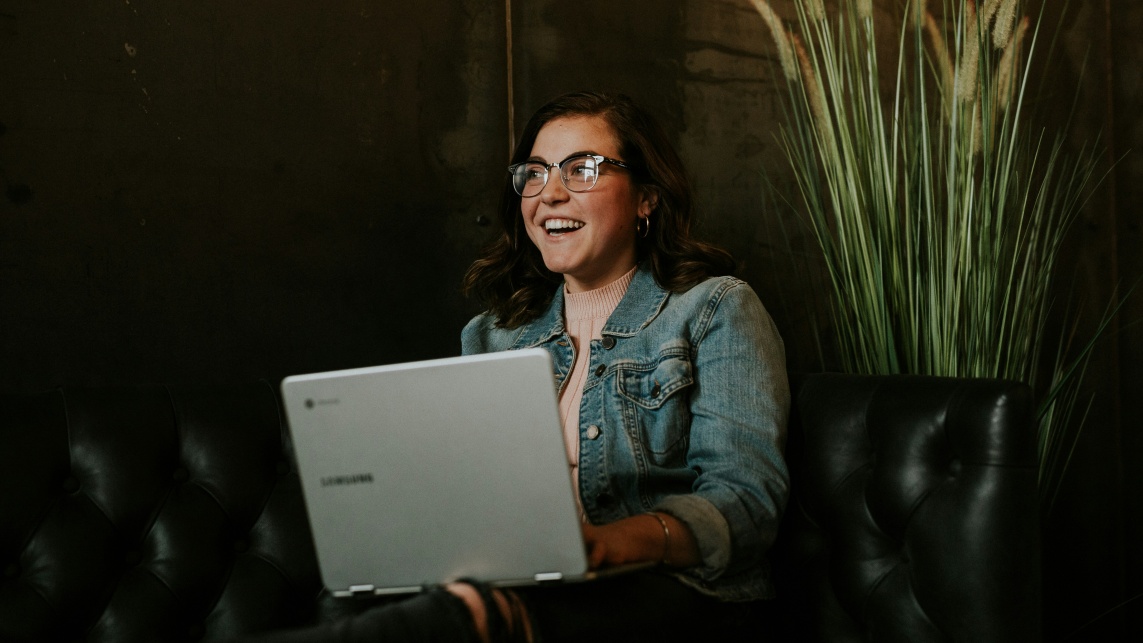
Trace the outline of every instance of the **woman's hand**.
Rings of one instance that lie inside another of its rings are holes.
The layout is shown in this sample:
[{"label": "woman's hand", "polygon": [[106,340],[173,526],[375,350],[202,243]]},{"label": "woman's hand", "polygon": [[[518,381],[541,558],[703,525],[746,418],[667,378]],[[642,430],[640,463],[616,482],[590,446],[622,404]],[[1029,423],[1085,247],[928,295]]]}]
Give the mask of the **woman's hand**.
[{"label": "woman's hand", "polygon": [[594,569],[602,567],[647,561],[659,562],[675,567],[689,567],[699,563],[701,558],[693,536],[685,524],[670,515],[659,512],[658,516],[666,523],[669,539],[656,515],[646,514],[637,515],[602,526],[583,524],[583,532],[588,551],[589,566]]}]

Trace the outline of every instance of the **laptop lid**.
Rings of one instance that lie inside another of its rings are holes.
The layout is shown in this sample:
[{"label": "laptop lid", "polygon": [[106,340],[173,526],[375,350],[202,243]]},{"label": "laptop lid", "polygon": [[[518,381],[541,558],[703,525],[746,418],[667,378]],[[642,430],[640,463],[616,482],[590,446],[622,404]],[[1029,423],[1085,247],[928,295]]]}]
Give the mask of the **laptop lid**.
[{"label": "laptop lid", "polygon": [[585,576],[587,563],[558,416],[550,356],[540,348],[287,377],[281,386],[323,581],[335,595],[407,592],[465,577],[511,585]]}]

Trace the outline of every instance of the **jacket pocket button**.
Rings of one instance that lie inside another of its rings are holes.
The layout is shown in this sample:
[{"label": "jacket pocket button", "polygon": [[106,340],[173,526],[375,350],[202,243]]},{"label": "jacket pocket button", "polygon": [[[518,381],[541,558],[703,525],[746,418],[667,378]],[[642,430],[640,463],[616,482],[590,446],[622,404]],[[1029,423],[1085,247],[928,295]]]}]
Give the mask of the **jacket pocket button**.
[{"label": "jacket pocket button", "polygon": [[603,348],[607,350],[611,350],[616,344],[615,338],[611,336],[607,336],[602,339],[602,344]]},{"label": "jacket pocket button", "polygon": [[601,434],[601,430],[597,425],[592,425],[587,428],[586,434],[589,440],[596,440]]},{"label": "jacket pocket button", "polygon": [[594,372],[597,377],[601,377],[606,371],[606,365],[600,364],[595,370]]}]

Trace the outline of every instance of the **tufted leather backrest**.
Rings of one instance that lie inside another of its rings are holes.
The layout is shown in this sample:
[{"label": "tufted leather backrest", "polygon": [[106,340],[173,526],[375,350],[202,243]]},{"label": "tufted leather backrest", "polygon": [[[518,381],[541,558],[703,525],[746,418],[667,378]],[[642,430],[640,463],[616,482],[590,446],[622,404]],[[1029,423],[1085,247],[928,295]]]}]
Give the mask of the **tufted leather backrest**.
[{"label": "tufted leather backrest", "polygon": [[154,387],[58,390],[40,394],[0,397],[0,562],[5,570],[0,585],[0,640],[191,641],[313,620],[321,588],[296,474],[291,466],[275,392],[268,384],[209,389]]},{"label": "tufted leather backrest", "polygon": [[794,416],[788,449],[793,489],[777,551],[780,591],[786,591],[787,614],[795,615],[790,634],[796,640],[906,642],[943,641],[1036,641],[1040,635],[1040,568],[1036,444],[1030,390],[1023,384],[999,381],[897,376],[879,377],[817,374],[796,381]]},{"label": "tufted leather backrest", "polygon": [[[70,389],[0,398],[0,641],[199,641],[327,620],[365,607],[331,599],[322,591],[300,491],[275,391],[265,383],[214,388],[140,387]],[[1030,641],[1039,638],[1039,561],[1034,434],[1027,387],[1007,382],[929,378],[815,375],[794,381],[795,403],[788,449],[794,491],[774,554],[781,595],[780,616],[794,640],[857,641]]]}]

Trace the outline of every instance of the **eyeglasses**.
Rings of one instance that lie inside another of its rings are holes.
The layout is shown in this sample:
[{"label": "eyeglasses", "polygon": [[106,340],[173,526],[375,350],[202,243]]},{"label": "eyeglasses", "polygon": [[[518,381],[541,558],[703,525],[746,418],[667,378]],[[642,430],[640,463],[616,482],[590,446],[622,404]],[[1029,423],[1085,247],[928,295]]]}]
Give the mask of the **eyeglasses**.
[{"label": "eyeglasses", "polygon": [[628,165],[622,161],[595,154],[576,154],[556,163],[546,164],[541,162],[531,161],[511,165],[508,169],[512,176],[512,183],[515,190],[521,197],[527,198],[537,196],[542,192],[548,181],[550,168],[558,168],[563,185],[572,192],[584,192],[592,189],[598,181],[601,163],[609,163],[628,170]]}]

